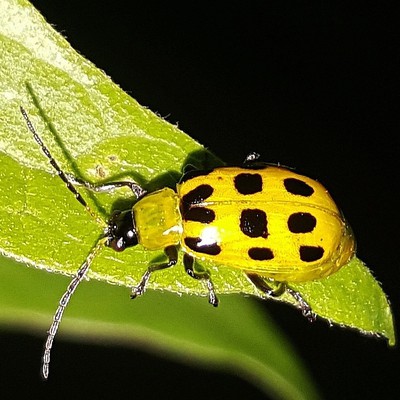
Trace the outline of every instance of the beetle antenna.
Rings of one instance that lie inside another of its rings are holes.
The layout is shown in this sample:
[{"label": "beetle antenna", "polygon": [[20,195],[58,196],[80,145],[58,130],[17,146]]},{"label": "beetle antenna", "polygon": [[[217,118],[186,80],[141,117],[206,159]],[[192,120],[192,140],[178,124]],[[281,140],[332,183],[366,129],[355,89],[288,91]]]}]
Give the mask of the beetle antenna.
[{"label": "beetle antenna", "polygon": [[85,200],[77,190],[71,181],[66,174],[59,166],[51,154],[49,150],[45,145],[34,127],[27,113],[24,108],[20,105],[20,110],[26,122],[28,128],[32,134],[35,140],[41,148],[43,152],[48,159],[51,165],[55,170],[57,175],[66,185],[66,186],[78,201],[98,224],[101,226],[104,226],[104,221],[97,215],[92,211]]},{"label": "beetle antenna", "polygon": [[94,259],[104,246],[104,242],[106,238],[99,240],[96,245],[87,257],[85,261],[81,266],[68,286],[67,289],[59,301],[59,305],[53,317],[52,323],[48,331],[48,335],[45,343],[42,361],[42,367],[41,372],[44,379],[47,380],[49,373],[50,355],[54,339],[59,327],[64,312],[73,294],[80,283],[85,277]]}]

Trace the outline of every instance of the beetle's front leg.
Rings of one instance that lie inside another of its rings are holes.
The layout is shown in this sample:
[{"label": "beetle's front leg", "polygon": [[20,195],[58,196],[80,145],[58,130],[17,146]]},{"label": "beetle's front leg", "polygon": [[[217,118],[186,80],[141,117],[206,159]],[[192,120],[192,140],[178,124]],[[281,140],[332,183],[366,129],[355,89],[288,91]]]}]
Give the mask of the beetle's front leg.
[{"label": "beetle's front leg", "polygon": [[135,299],[138,296],[142,295],[145,290],[150,277],[153,272],[172,267],[177,264],[178,258],[178,248],[175,246],[167,246],[164,251],[168,258],[168,262],[164,263],[150,265],[147,270],[142,277],[138,285],[132,288],[131,299]]},{"label": "beetle's front leg", "polygon": [[67,177],[68,181],[75,185],[79,185],[83,186],[89,190],[93,192],[101,193],[102,192],[109,192],[122,187],[128,187],[133,193],[137,199],[141,198],[148,192],[144,189],[138,184],[132,181],[121,181],[111,182],[105,183],[95,184],[88,182],[69,173],[65,173],[66,177]]}]

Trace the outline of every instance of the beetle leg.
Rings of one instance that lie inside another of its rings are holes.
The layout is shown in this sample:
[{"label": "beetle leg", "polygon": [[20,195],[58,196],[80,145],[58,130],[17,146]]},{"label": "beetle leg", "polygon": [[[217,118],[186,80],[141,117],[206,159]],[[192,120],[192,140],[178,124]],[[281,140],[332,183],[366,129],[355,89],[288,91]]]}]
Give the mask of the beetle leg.
[{"label": "beetle leg", "polygon": [[247,276],[256,288],[257,288],[268,296],[273,297],[278,297],[280,296],[285,292],[286,288],[286,283],[284,282],[277,282],[278,286],[274,289],[269,285],[268,284],[264,278],[257,274],[253,273],[246,273]]},{"label": "beetle leg", "polygon": [[120,181],[104,183],[99,184],[95,184],[88,182],[69,173],[65,173],[66,176],[69,182],[75,185],[79,185],[83,186],[89,190],[93,192],[101,193],[102,192],[109,192],[122,187],[128,187],[132,191],[136,198],[140,198],[147,193],[140,185],[132,181]]},{"label": "beetle leg", "polygon": [[312,322],[316,320],[316,316],[314,312],[312,310],[310,306],[304,299],[299,292],[293,289],[288,286],[286,286],[286,290],[298,303],[299,307],[302,312],[303,316],[307,318],[310,322]]},{"label": "beetle leg", "polygon": [[261,154],[254,152],[250,152],[246,157],[243,163],[244,166],[250,166],[256,164],[254,163],[259,163],[260,155]]},{"label": "beetle leg", "polygon": [[287,285],[286,282],[277,282],[279,286],[275,289],[271,288],[263,277],[253,273],[246,273],[247,276],[254,285],[257,288],[268,296],[275,297],[279,297],[285,292],[289,293],[297,302],[299,307],[302,312],[303,316],[307,318],[311,322],[315,320],[315,315],[312,310],[310,306],[304,299],[301,294]]},{"label": "beetle leg", "polygon": [[168,258],[168,262],[164,263],[150,265],[147,270],[143,275],[138,285],[132,288],[131,299],[135,299],[138,296],[142,295],[145,290],[151,274],[156,271],[172,267],[172,266],[176,265],[178,258],[178,250],[176,246],[167,246],[164,251]]},{"label": "beetle leg", "polygon": [[209,293],[209,303],[215,307],[217,307],[219,302],[215,292],[214,286],[211,280],[210,274],[206,271],[202,272],[194,272],[194,258],[188,254],[184,254],[183,261],[186,273],[190,276],[195,279],[207,281],[206,282]]}]

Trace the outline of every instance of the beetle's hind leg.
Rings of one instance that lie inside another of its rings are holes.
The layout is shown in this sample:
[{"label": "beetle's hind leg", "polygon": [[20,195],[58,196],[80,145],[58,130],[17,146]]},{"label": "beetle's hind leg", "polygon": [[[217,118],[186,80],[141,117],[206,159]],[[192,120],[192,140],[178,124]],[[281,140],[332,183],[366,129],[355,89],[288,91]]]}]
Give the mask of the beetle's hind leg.
[{"label": "beetle's hind leg", "polygon": [[206,282],[209,293],[209,303],[215,307],[217,307],[219,302],[215,292],[214,286],[211,279],[209,272],[206,271],[202,272],[198,272],[194,271],[194,258],[191,256],[185,253],[183,258],[183,262],[185,269],[186,273],[194,279],[203,280]]},{"label": "beetle's hind leg", "polygon": [[167,246],[164,251],[168,258],[168,262],[157,264],[153,264],[148,267],[146,271],[143,275],[138,285],[132,288],[131,299],[134,299],[139,296],[143,294],[145,290],[150,277],[153,272],[172,267],[177,264],[178,258],[178,248],[175,246]]},{"label": "beetle's hind leg", "polygon": [[285,292],[289,293],[296,301],[304,317],[305,317],[310,321],[314,321],[316,317],[312,310],[310,306],[304,299],[299,292],[293,289],[284,282],[277,282],[278,284],[277,288],[273,289],[266,281],[263,277],[257,274],[248,272],[246,274],[249,279],[254,285],[257,288],[268,296],[273,297],[279,297]]}]

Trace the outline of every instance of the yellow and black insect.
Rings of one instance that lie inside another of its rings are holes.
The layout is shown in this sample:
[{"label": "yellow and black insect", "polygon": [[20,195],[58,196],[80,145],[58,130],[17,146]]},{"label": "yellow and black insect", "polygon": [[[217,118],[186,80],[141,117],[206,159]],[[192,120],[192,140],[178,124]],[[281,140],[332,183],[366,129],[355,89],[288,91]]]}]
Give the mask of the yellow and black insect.
[{"label": "yellow and black insect", "polygon": [[[121,181],[98,185],[90,184],[62,171],[35,130],[25,110],[21,106],[21,112],[34,138],[59,176],[81,204],[90,212],[89,207],[75,186],[80,185],[97,192],[112,190],[121,187],[129,187],[138,199],[131,209],[114,212],[110,218],[102,238],[78,270],[62,298],[49,330],[44,352],[42,372],[44,379],[48,377],[51,347],[64,311],[73,293],[86,274],[94,258],[104,245],[119,252],[139,244],[149,251],[164,249],[168,262],[149,265],[137,286],[132,288],[132,298],[142,295],[153,272],[174,266],[178,260],[178,250],[183,251],[184,268],[189,275],[206,283],[209,294],[209,301],[214,307],[219,304],[209,271],[199,272],[194,269],[194,262],[207,260],[221,266],[241,270],[257,288],[268,296],[280,296],[285,290],[295,298],[304,315],[310,319],[314,317],[310,307],[300,294],[290,287],[286,282],[303,282],[325,277],[334,273],[351,259],[355,251],[355,242],[351,229],[326,189],[320,183],[287,169],[259,162],[256,152],[249,155],[241,167],[222,167],[207,171],[191,171],[185,174],[174,190],[167,188],[148,193],[137,183],[129,181]],[[267,281],[272,281],[279,284],[274,290]]]}]

